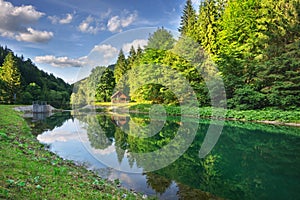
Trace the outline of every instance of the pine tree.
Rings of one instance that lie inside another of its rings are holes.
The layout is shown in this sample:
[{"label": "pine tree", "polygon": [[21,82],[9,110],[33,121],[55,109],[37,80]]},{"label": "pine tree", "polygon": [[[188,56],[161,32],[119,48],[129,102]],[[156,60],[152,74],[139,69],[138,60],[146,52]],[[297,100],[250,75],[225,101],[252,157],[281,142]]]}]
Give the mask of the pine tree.
[{"label": "pine tree", "polygon": [[115,68],[114,74],[116,82],[117,83],[119,82],[122,77],[127,71],[128,70],[126,59],[122,49],[121,49],[118,55],[117,62]]},{"label": "pine tree", "polygon": [[195,36],[196,39],[208,53],[213,54],[217,53],[216,52],[217,44],[217,34],[220,30],[221,28],[219,25],[219,20],[220,20],[224,10],[224,4],[223,0],[206,0],[201,3],[201,4],[199,8],[199,14],[196,26],[197,33]]},{"label": "pine tree", "polygon": [[192,2],[191,0],[187,0],[183,11],[183,15],[181,16],[181,20],[179,29],[178,29],[181,34],[182,35],[186,36],[191,37],[193,38],[195,35],[194,30],[197,19],[196,11],[195,11],[193,7]]},{"label": "pine tree", "polygon": [[258,71],[257,86],[261,92],[267,96],[269,106],[274,106],[283,109],[293,109],[299,107],[300,97],[300,55],[299,50],[300,42],[300,25],[299,21],[300,11],[300,1],[294,0],[286,1],[288,0],[261,0],[261,6],[265,11],[266,14],[264,15],[267,26],[265,33],[268,37],[268,41],[266,43],[265,60],[259,64],[256,70]]},{"label": "pine tree", "polygon": [[0,76],[3,81],[5,85],[5,95],[8,102],[11,103],[15,102],[18,94],[19,94],[21,85],[21,76],[19,70],[17,61],[13,54],[13,53],[10,52],[5,58],[2,68]]},{"label": "pine tree", "polygon": [[140,46],[139,44],[136,52],[136,57],[139,58],[140,58],[141,54],[142,56],[143,51],[141,47]]},{"label": "pine tree", "polygon": [[135,61],[136,59],[136,55],[137,57],[136,52],[133,46],[131,46],[129,53],[129,55],[127,59],[128,63],[128,68],[130,69]]}]

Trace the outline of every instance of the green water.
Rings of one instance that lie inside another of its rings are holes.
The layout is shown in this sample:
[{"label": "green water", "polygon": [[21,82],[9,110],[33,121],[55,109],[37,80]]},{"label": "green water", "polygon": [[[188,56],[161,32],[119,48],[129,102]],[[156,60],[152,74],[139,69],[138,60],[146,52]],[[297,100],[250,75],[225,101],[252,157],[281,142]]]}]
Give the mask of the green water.
[{"label": "green water", "polygon": [[[147,116],[136,115],[132,116],[93,115],[73,115],[67,114],[50,117],[36,125],[36,130],[42,134],[40,138],[50,137],[61,137],[65,134],[69,135],[79,133],[81,140],[69,139],[70,140],[48,142],[53,152],[57,152],[60,156],[77,161],[90,163],[90,168],[97,169],[109,169],[101,161],[103,155],[98,153],[113,149],[110,153],[112,162],[122,164],[141,171],[136,174],[121,172],[107,172],[114,173],[114,177],[119,178],[125,187],[131,188],[149,195],[155,195],[162,199],[206,199],[213,198],[236,199],[300,199],[300,128],[237,122],[225,122],[221,136],[211,152],[204,158],[199,158],[199,152],[211,120],[201,120],[191,119],[190,123],[196,123],[198,127],[195,137],[187,150],[174,162],[167,166],[152,172],[143,172],[153,161],[142,161],[138,155],[143,153],[156,151],[171,143],[182,125],[179,118],[168,118],[156,134],[148,138],[135,137],[129,134],[137,130],[137,126],[146,127],[151,122]],[[79,143],[91,150],[74,155],[74,148],[79,149]],[[39,127],[45,127],[49,131],[42,133]],[[88,156],[92,153],[97,162]],[[40,139],[43,144],[47,140]],[[180,145],[180,141],[175,144]],[[126,179],[122,179],[126,174]]]}]

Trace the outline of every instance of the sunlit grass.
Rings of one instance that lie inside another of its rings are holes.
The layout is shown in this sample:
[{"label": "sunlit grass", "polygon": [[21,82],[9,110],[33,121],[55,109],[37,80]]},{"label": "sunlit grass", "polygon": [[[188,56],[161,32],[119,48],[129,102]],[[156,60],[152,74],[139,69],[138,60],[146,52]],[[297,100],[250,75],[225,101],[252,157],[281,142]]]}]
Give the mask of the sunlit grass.
[{"label": "sunlit grass", "polygon": [[65,161],[55,155],[44,149],[43,145],[39,143],[31,133],[29,127],[19,113],[13,111],[12,106],[0,105],[0,169],[0,199],[122,199],[142,199],[141,195],[133,193],[118,187],[115,182],[112,182],[102,179],[92,172],[87,170],[83,167],[77,166],[69,161]]}]

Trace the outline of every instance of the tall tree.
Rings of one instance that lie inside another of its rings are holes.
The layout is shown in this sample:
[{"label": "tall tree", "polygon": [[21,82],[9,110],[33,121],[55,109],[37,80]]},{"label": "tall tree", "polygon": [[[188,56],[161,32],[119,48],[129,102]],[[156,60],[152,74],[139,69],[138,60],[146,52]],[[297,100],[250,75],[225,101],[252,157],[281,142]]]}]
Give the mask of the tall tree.
[{"label": "tall tree", "polygon": [[127,59],[129,68],[131,68],[136,59],[137,54],[133,46],[131,46],[129,53],[129,55]]},{"label": "tall tree", "polygon": [[274,0],[276,1],[267,0],[261,1],[262,7],[265,11],[265,16],[267,24],[266,34],[268,37],[266,44],[265,60],[259,64],[256,70],[258,71],[257,84],[258,89],[264,94],[265,94],[268,101],[268,106],[274,106],[283,109],[293,109],[299,107],[300,97],[300,56],[299,52],[300,38],[300,0]]},{"label": "tall tree", "polygon": [[197,19],[196,11],[195,11],[193,7],[192,2],[191,0],[187,0],[183,11],[183,15],[181,16],[181,20],[179,29],[178,29],[181,34],[181,35],[188,36],[193,38],[195,36],[194,31],[195,26]]},{"label": "tall tree", "polygon": [[262,14],[261,5],[259,0],[241,0],[239,1],[228,1],[228,4],[222,16],[222,20],[220,23],[223,29],[217,34],[219,47],[218,50],[218,63],[221,69],[225,83],[227,86],[227,96],[231,98],[235,90],[238,87],[245,84],[249,84],[253,83],[256,73],[255,66],[262,60],[266,42],[268,37],[265,32],[266,28],[265,18]]},{"label": "tall tree", "polygon": [[110,69],[106,68],[106,69],[102,75],[100,81],[97,86],[96,91],[96,99],[97,101],[106,102],[110,101],[110,98],[112,94],[115,87],[115,81],[113,72]]},{"label": "tall tree", "polygon": [[6,97],[9,103],[11,103],[15,102],[18,94],[19,94],[21,87],[21,75],[19,71],[18,64],[18,63],[12,52],[10,52],[5,58],[4,62],[2,66],[1,74],[0,76],[3,81],[5,85],[5,89]]},{"label": "tall tree", "polygon": [[175,40],[172,35],[170,31],[168,31],[162,27],[163,28],[158,28],[152,35],[151,33],[148,39],[148,43],[146,47],[146,49],[159,50],[168,50],[172,48],[174,44]]},{"label": "tall tree", "polygon": [[127,71],[127,64],[125,56],[122,49],[119,52],[116,65],[115,64],[115,69],[114,74],[116,83],[118,83],[122,77]]},{"label": "tall tree", "polygon": [[219,24],[219,21],[223,13],[224,9],[224,0],[204,0],[200,5],[199,10],[199,14],[196,26],[197,34],[194,35],[196,39],[208,53],[212,54],[216,53],[217,43],[217,34],[220,30],[221,28]]}]

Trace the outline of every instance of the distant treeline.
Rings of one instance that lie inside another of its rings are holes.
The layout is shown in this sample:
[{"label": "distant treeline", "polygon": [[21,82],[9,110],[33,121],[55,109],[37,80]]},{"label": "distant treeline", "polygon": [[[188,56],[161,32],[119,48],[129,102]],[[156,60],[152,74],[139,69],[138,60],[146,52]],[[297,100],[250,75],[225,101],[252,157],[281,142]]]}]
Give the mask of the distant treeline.
[{"label": "distant treeline", "polygon": [[24,60],[24,56],[16,56],[11,50],[6,47],[0,46],[0,103],[6,103],[10,104],[14,103],[23,104],[30,104],[34,101],[46,101],[53,106],[57,108],[65,108],[69,107],[70,100],[70,96],[72,92],[72,86],[66,82],[60,78],[55,77],[53,74],[49,74],[39,69],[34,65],[30,59]]}]

